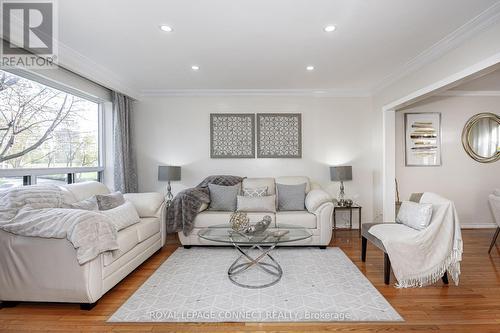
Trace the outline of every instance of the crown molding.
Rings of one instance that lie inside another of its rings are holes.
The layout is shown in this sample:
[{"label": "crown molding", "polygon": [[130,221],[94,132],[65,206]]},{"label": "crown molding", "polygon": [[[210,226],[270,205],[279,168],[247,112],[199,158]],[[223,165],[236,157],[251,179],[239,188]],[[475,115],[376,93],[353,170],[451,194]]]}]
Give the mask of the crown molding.
[{"label": "crown molding", "polygon": [[[125,80],[114,73],[105,67],[97,63],[56,39],[54,39],[54,42],[57,47],[57,52],[55,56],[58,60],[54,64],[63,69],[69,71],[85,79],[95,83],[107,89],[120,92],[136,100],[140,94],[138,90],[125,84]],[[17,68],[29,72],[38,68],[31,68],[21,67]],[[0,35],[0,41],[5,39],[2,33]]]},{"label": "crown molding", "polygon": [[447,90],[436,95],[439,96],[465,96],[470,97],[468,96],[475,97],[481,97],[485,96],[496,97],[500,97],[500,91],[473,91],[453,90]]},{"label": "crown molding", "polygon": [[371,97],[370,91],[345,90],[323,89],[150,89],[148,90],[142,90],[140,96],[143,97],[157,97],[180,96],[299,96],[322,97]]},{"label": "crown molding", "polygon": [[417,71],[417,70],[439,58],[449,51],[455,48],[467,40],[487,29],[487,28],[500,21],[500,2],[497,2],[481,13],[442,39],[401,66],[396,70],[384,78],[372,89],[372,93],[375,94],[386,88],[406,76]]},{"label": "crown molding", "polygon": [[57,62],[63,67],[104,87],[113,91],[116,91],[126,95],[134,99],[138,99],[140,95],[139,90],[127,84],[126,80],[107,68],[97,63],[61,42],[57,41],[58,45],[58,54],[59,58]]}]

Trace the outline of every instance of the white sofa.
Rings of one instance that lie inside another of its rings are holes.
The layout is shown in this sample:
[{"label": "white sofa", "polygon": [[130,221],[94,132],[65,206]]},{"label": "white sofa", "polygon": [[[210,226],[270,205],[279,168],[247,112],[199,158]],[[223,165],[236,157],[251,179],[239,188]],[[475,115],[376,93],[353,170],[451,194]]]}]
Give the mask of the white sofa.
[{"label": "white sofa", "polygon": [[[140,222],[118,232],[119,250],[102,253],[91,261],[81,265],[77,262],[76,251],[71,243],[65,239],[54,239],[20,236],[5,232],[0,230],[0,300],[4,306],[20,301],[65,302],[80,303],[83,309],[90,309],[108,291],[165,244],[164,203],[164,196],[159,193],[139,193],[137,194],[125,194],[126,200],[133,203],[141,219]],[[110,192],[104,184],[96,182],[88,182],[63,186],[69,201],[80,201],[97,194],[105,194]]]},{"label": "white sofa", "polygon": [[[332,221],[333,203],[328,193],[311,183],[308,177],[279,177],[277,178],[245,178],[242,183],[243,188],[267,187],[269,195],[276,194],[276,184],[280,184],[293,185],[306,183],[306,191],[305,204],[306,210],[302,211],[277,211],[276,213],[262,212],[251,212],[247,214],[251,222],[256,222],[262,219],[263,216],[268,215],[272,217],[272,225],[281,224],[286,224],[305,227],[312,233],[312,237],[304,240],[294,242],[278,244],[282,246],[317,246],[324,247],[329,244],[332,236]],[[186,236],[181,232],[178,233],[181,244],[187,247],[194,245],[215,245],[219,246],[225,244],[209,241],[198,237],[198,233],[201,229],[214,225],[228,223],[232,212],[210,211],[205,204],[195,219],[194,224],[194,229],[190,234]]]}]

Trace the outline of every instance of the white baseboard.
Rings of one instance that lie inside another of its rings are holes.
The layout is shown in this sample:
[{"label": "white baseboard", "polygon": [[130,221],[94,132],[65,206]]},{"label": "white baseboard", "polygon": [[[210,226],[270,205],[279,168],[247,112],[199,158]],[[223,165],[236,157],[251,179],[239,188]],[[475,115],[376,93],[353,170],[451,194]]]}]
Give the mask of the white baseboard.
[{"label": "white baseboard", "polygon": [[485,223],[475,224],[471,223],[469,224],[465,223],[467,224],[461,224],[461,229],[494,229],[498,226],[495,224]]}]

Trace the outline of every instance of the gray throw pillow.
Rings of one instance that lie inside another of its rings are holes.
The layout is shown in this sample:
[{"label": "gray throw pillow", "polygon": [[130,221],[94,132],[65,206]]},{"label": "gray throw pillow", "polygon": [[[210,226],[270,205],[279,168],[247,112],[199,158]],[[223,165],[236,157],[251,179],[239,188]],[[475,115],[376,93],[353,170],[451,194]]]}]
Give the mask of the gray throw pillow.
[{"label": "gray throw pillow", "polygon": [[237,204],[237,195],[240,193],[241,183],[231,186],[224,186],[212,184],[208,185],[210,193],[210,200],[211,200],[209,208],[210,210],[221,211],[235,211]]},{"label": "gray throw pillow", "polygon": [[278,210],[283,211],[296,211],[305,210],[305,195],[306,183],[296,185],[292,185],[276,184],[277,189],[278,201]]},{"label": "gray throw pillow", "polygon": [[99,210],[107,210],[115,208],[125,203],[125,200],[123,194],[119,192],[114,192],[110,194],[100,195],[96,195],[97,205],[98,203]]}]

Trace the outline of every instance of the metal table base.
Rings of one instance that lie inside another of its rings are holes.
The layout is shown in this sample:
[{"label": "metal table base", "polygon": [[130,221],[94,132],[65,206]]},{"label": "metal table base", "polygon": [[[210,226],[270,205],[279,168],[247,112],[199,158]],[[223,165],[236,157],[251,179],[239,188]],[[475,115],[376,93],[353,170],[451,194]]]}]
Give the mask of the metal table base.
[{"label": "metal table base", "polygon": [[[275,248],[278,243],[278,241],[265,249],[258,244],[253,245],[246,251],[243,250],[241,246],[232,241],[233,246],[237,249],[240,255],[231,265],[228,270],[228,276],[231,282],[241,287],[253,289],[265,288],[273,285],[280,281],[283,271],[281,267],[275,259],[269,253]],[[275,278],[270,282],[265,284],[251,285],[241,283],[235,280],[236,276],[243,273],[254,266],[259,268]],[[255,249],[262,251],[260,255],[254,258],[249,255],[249,252]],[[271,262],[263,262],[261,261],[266,258],[270,258]],[[244,261],[241,264],[240,261]]]}]

